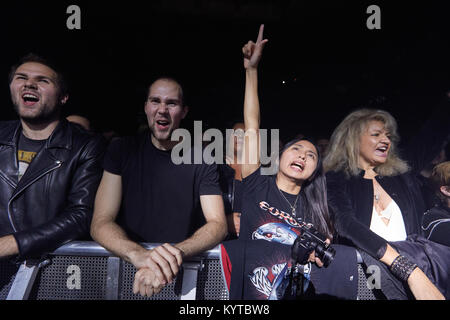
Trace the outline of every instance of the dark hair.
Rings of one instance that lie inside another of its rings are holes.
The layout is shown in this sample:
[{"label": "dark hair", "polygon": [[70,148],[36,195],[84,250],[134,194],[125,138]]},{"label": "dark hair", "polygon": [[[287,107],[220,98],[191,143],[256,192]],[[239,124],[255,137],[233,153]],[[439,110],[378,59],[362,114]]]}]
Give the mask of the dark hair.
[{"label": "dark hair", "polygon": [[302,185],[301,194],[300,192],[302,209],[304,215],[304,220],[313,224],[316,229],[331,240],[333,237],[334,229],[330,214],[328,209],[327,198],[326,179],[324,174],[322,157],[313,139],[306,137],[299,139],[295,139],[288,142],[280,149],[280,158],[287,149],[299,141],[307,141],[313,144],[316,149],[318,158],[317,167],[309,178]]},{"label": "dark hair", "polygon": [[17,69],[22,65],[26,63],[33,62],[41,64],[46,66],[52,69],[56,73],[57,77],[57,85],[59,89],[60,93],[60,98],[68,94],[68,85],[66,80],[63,74],[55,62],[51,61],[48,59],[34,53],[29,53],[21,58],[16,64],[11,67],[8,78],[10,84],[13,79]]},{"label": "dark hair", "polygon": [[160,80],[163,80],[173,82],[177,84],[179,86],[180,90],[181,106],[183,107],[187,105],[186,102],[185,90],[184,87],[180,81],[174,77],[170,76],[167,76],[163,75],[165,76],[160,76],[155,79],[147,86],[146,90],[145,101],[148,99],[148,94],[149,96],[151,86],[156,82]]}]

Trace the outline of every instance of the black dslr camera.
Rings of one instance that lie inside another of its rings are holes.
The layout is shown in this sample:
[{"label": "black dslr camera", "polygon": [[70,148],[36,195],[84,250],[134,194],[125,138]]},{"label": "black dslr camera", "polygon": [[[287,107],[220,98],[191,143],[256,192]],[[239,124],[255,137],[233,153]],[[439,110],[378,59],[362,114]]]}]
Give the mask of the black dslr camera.
[{"label": "black dslr camera", "polygon": [[335,254],[335,250],[326,242],[326,237],[324,236],[315,229],[312,224],[308,223],[302,222],[300,227],[301,233],[296,239],[294,243],[291,248],[291,256],[294,262],[300,264],[306,264],[311,253],[311,252],[315,251],[315,255],[323,262],[325,268],[329,265],[333,261]]},{"label": "black dslr camera", "polygon": [[285,285],[279,287],[276,293],[278,298],[287,300],[296,299],[302,299],[305,295],[308,288],[305,284],[304,269],[302,265],[306,265],[310,254],[314,251],[316,256],[323,262],[325,268],[333,261],[336,252],[326,241],[326,237],[317,231],[311,223],[300,222],[300,234],[294,242],[291,248],[292,267],[288,276],[289,280],[283,284]]}]

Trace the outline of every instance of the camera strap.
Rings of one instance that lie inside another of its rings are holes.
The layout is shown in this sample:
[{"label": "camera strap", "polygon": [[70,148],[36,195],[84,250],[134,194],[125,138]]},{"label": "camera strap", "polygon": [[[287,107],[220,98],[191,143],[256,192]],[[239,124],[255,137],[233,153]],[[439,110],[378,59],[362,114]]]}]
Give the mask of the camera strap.
[{"label": "camera strap", "polygon": [[304,265],[298,264],[292,267],[290,279],[289,283],[290,293],[291,297],[297,298],[301,298],[308,288],[309,287],[311,270],[312,270],[310,261]]},{"label": "camera strap", "polygon": [[312,268],[311,263],[311,262],[306,263],[308,264],[303,265],[303,277],[304,279],[303,284],[303,288],[302,289],[304,294],[308,288],[310,281],[310,276]]}]

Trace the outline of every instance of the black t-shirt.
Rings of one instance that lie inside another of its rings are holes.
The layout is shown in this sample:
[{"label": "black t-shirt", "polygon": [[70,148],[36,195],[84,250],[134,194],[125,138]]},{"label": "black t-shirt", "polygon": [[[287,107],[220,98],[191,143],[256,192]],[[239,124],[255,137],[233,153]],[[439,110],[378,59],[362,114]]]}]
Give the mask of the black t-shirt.
[{"label": "black t-shirt", "polygon": [[132,240],[143,242],[169,242],[173,243],[182,241],[190,236],[205,223],[200,203],[200,195],[221,195],[218,180],[217,165],[187,164],[175,165],[171,158],[171,151],[163,151],[158,149],[151,143],[150,133],[146,132],[136,137],[129,137],[112,140],[104,160],[104,169],[108,172],[122,176],[122,202],[117,221]]},{"label": "black t-shirt", "polygon": [[[221,262],[231,299],[280,299],[279,293],[282,293],[288,282],[287,271],[291,266],[291,246],[300,233],[299,222],[303,221],[304,217],[302,210],[302,191],[297,195],[289,194],[279,190],[276,184],[276,176],[261,175],[260,168],[243,180],[241,227],[240,235],[238,240],[223,242],[221,246]],[[356,255],[354,248],[342,246],[334,246],[336,253],[335,258],[328,268],[319,268],[312,264],[310,294],[325,295],[347,299],[356,299],[357,285]],[[292,208],[298,196],[295,215],[292,215]]]},{"label": "black t-shirt", "polygon": [[[299,224],[297,219],[303,219],[302,204],[301,195],[295,195],[286,193],[278,189],[276,183],[275,176],[261,175],[260,168],[243,180],[242,193],[242,211],[241,218],[240,239],[247,240],[256,240],[261,239],[288,245],[292,245],[296,238],[300,233]],[[293,217],[291,207],[296,202],[296,213]]]},{"label": "black t-shirt", "polygon": [[234,195],[233,208],[233,212],[237,212],[241,213],[242,211],[242,196],[243,184],[241,180],[235,179],[234,180]]},{"label": "black t-shirt", "polygon": [[19,166],[18,179],[19,181],[25,173],[28,167],[39,151],[43,147],[47,140],[33,140],[28,138],[22,133],[20,134],[18,145],[18,162]]}]

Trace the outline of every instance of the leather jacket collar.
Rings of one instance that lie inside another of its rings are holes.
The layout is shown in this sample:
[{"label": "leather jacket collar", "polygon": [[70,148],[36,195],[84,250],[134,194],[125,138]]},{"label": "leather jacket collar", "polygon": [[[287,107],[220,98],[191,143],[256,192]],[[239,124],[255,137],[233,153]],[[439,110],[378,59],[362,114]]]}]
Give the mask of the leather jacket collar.
[{"label": "leather jacket collar", "polygon": [[[71,130],[66,119],[61,119],[55,129],[47,140],[45,147],[47,149],[57,148],[61,148],[71,150],[72,146],[72,136],[68,130]],[[12,121],[12,125],[7,127],[3,132],[0,132],[0,145],[6,145],[14,147],[17,147],[19,138],[22,130],[21,121],[15,121],[16,125]]]},{"label": "leather jacket collar", "polygon": [[48,139],[43,149],[37,155],[35,159],[31,164],[20,181],[18,181],[17,172],[18,174],[18,161],[17,157],[18,143],[22,128],[20,121],[12,121],[0,131],[0,146],[4,145],[11,150],[3,152],[0,161],[0,174],[4,180],[8,182],[15,190],[12,197],[14,197],[34,182],[34,180],[46,173],[56,168],[60,167],[62,163],[66,161],[66,156],[69,152],[58,152],[64,150],[69,151],[72,147],[72,130],[66,119],[62,119],[57,126]]}]

